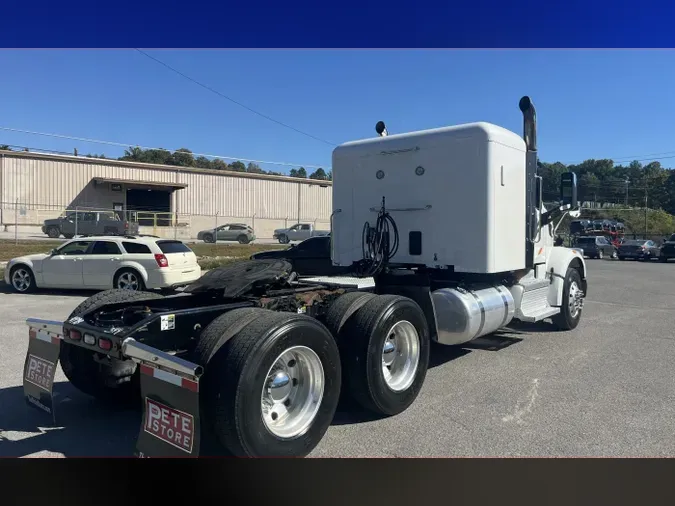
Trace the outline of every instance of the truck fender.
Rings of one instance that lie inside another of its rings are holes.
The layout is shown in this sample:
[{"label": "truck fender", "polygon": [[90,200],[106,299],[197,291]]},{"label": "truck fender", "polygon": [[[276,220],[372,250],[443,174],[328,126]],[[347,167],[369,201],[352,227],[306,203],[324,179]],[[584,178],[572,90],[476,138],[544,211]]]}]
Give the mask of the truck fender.
[{"label": "truck fender", "polygon": [[135,261],[126,260],[121,262],[113,275],[113,278],[109,280],[112,285],[114,277],[122,268],[131,268],[135,270],[140,274],[143,279],[144,283],[148,283],[148,274],[146,269],[139,263]]},{"label": "truck fender", "polygon": [[562,306],[563,286],[568,267],[574,268],[578,270],[581,276],[582,282],[582,289],[585,295],[587,295],[587,271],[585,262],[583,257],[579,251],[573,249],[562,247],[553,247],[547,262],[547,274],[550,276],[551,282],[548,295],[548,301],[551,306],[558,307]]},{"label": "truck fender", "polygon": [[433,341],[438,341],[438,334],[436,314],[428,279],[423,282],[403,283],[396,283],[394,278],[390,278],[385,275],[376,278],[376,294],[383,294],[400,295],[411,299],[420,306],[426,318],[429,328],[430,336]]}]

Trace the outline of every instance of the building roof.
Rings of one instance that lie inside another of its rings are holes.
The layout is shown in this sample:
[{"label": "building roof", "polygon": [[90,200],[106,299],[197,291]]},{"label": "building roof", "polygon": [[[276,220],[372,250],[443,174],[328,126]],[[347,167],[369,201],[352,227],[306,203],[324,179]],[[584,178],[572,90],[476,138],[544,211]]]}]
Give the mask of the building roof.
[{"label": "building roof", "polygon": [[62,162],[83,163],[98,165],[118,166],[129,168],[152,169],[176,172],[218,175],[230,177],[236,177],[279,181],[295,183],[301,182],[307,184],[325,186],[332,186],[332,181],[317,180],[309,179],[302,179],[293,177],[251,173],[223,170],[217,170],[188,167],[175,166],[134,162],[111,159],[90,158],[83,156],[64,155],[17,151],[10,151],[0,150],[0,157],[7,157],[42,160]]}]

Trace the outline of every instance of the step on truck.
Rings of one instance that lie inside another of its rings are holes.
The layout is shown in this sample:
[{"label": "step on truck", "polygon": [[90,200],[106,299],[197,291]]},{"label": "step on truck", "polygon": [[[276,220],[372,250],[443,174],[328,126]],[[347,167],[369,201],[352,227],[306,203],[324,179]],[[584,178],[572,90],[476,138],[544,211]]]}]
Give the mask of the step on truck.
[{"label": "step on truck", "polygon": [[98,293],[78,305],[64,322],[28,318],[29,344],[24,370],[24,391],[27,404],[54,417],[57,406],[51,393],[58,361],[67,379],[79,390],[104,402],[135,405],[143,410],[136,450],[139,457],[219,455],[252,456],[306,456],[317,446],[330,425],[341,397],[345,396],[380,416],[393,416],[406,410],[416,399],[425,381],[432,342],[458,346],[507,326],[513,319],[529,322],[551,319],[551,329],[568,330],[578,327],[587,290],[585,262],[577,250],[554,245],[555,230],[566,213],[578,218],[577,182],[575,173],[562,174],[560,204],[547,210],[542,201],[542,179],[537,173],[536,114],[531,100],[524,96],[519,104],[524,120],[523,137],[490,123],[474,123],[390,136],[381,121],[376,126],[378,137],[344,144],[333,150],[333,199],[331,257],[335,265],[351,267],[352,278],[298,278],[284,260],[253,260],[213,270],[178,295],[164,296],[155,293],[111,290]]}]

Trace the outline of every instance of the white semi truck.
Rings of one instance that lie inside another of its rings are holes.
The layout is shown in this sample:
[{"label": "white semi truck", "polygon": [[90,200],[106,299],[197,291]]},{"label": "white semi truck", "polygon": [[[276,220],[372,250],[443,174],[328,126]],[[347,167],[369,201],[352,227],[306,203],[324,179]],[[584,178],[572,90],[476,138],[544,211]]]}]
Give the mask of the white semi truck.
[{"label": "white semi truck", "polygon": [[578,326],[587,289],[586,266],[580,252],[554,245],[555,224],[568,212],[578,214],[576,175],[564,173],[559,207],[544,209],[541,179],[537,174],[536,116],[533,104],[526,96],[519,102],[524,119],[524,137],[486,122],[388,136],[382,121],[376,127],[379,137],[343,144],[333,152],[332,261],[353,271],[355,277],[299,279],[284,260],[253,260],[210,271],[179,295],[164,297],[155,293],[108,290],[82,302],[64,322],[29,318],[29,346],[24,369],[24,391],[27,404],[55,417],[53,382],[57,361],[74,387],[105,402],[142,404],[143,414],[136,450],[139,456],[195,456],[220,452],[241,456],[305,456],[319,443],[331,423],[341,395],[350,396],[367,409],[386,417],[401,413],[413,403],[424,384],[432,341],[447,345],[461,345],[507,325],[514,319],[530,322],[551,318],[553,329],[570,330]]}]

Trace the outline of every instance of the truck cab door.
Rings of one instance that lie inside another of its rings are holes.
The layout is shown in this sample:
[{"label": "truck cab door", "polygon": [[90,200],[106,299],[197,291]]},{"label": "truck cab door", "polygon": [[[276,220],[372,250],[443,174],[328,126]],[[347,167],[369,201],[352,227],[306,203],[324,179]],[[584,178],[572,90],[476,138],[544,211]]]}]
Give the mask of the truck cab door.
[{"label": "truck cab door", "polygon": [[295,225],[291,227],[287,230],[287,235],[290,241],[296,241],[300,238],[299,235],[299,231],[300,225]]},{"label": "truck cab door", "polygon": [[93,212],[86,212],[78,215],[77,228],[77,234],[92,234],[97,233],[96,226],[97,228],[97,213]]}]

